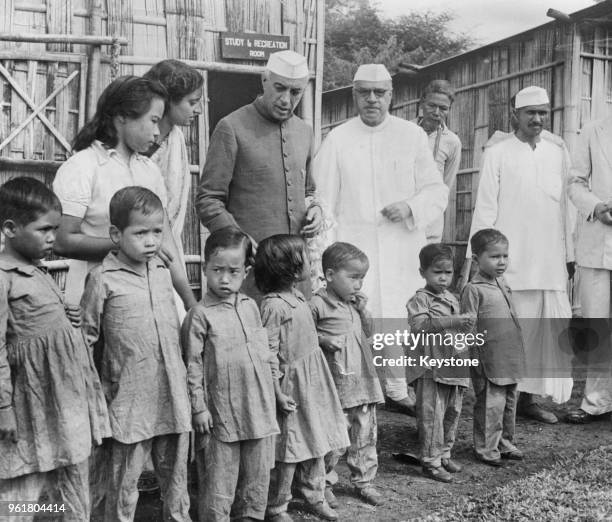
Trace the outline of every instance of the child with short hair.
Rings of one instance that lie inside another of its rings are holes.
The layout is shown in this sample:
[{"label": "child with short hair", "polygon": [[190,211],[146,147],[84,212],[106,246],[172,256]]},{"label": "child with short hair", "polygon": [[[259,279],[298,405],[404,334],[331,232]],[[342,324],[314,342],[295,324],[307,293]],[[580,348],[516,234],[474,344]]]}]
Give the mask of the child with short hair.
[{"label": "child with short hair", "polygon": [[108,406],[112,435],[105,445],[108,459],[105,510],[105,521],[133,521],[138,497],[137,480],[150,454],[162,489],[164,519],[189,521],[189,497],[187,491],[187,453],[191,423],[185,366],[182,359],[177,311],[174,303],[171,276],[166,265],[157,255],[162,239],[164,215],[161,200],[147,188],[130,186],[116,192],[110,202],[110,236],[119,251],[110,253],[88,275],[81,305],[83,312],[83,328],[90,348],[102,336],[104,340],[100,375]]},{"label": "child with short hair", "polygon": [[51,253],[61,216],[62,208],[58,198],[41,182],[32,178],[15,178],[0,186],[0,228],[5,237],[5,249],[0,255],[0,502],[37,502],[46,489],[58,489],[60,497],[49,501],[60,506],[62,519],[80,522],[90,517],[88,457],[92,448],[92,439],[98,444],[109,434],[108,419],[99,381],[80,331],[80,310],[65,305],[61,292],[40,261]]},{"label": "child with short hair", "polygon": [[292,497],[292,483],[304,498],[310,511],[327,520],[337,520],[337,515],[325,499],[325,471],[324,458],[329,452],[347,447],[349,442],[342,409],[331,374],[319,345],[316,327],[305,297],[296,288],[297,283],[310,275],[310,268],[304,240],[299,236],[281,234],[269,237],[261,242],[257,250],[254,269],[256,285],[265,295],[261,304],[262,321],[268,332],[269,347],[274,356],[273,373],[277,405],[280,412],[279,423],[281,432],[276,441],[276,464],[271,477],[267,514],[274,522],[291,521],[286,509]]},{"label": "child with short hair", "polygon": [[[412,377],[417,377],[417,416],[420,452],[423,474],[428,477],[443,482],[452,482],[452,473],[460,472],[462,467],[450,457],[461,412],[463,395],[469,384],[467,368],[460,366],[433,368],[416,365]],[[425,279],[425,287],[417,291],[407,304],[408,320],[412,332],[416,334],[457,333],[468,330],[474,325],[475,315],[461,314],[458,299],[448,290],[453,278],[453,256],[451,248],[442,244],[430,244],[421,249],[419,255],[421,276]],[[468,351],[430,339],[421,343],[411,355],[424,355],[439,359],[466,358]]]},{"label": "child with short hair", "polygon": [[189,311],[182,327],[182,336],[185,353],[194,430],[196,434],[196,458],[199,481],[198,515],[200,520],[212,522],[234,519],[263,520],[266,510],[270,473],[274,460],[272,435],[279,433],[276,417],[276,406],[272,370],[272,355],[268,347],[268,340],[255,301],[239,292],[250,266],[252,250],[250,239],[237,228],[226,227],[212,233],[206,241],[204,270],[207,292],[200,302]]},{"label": "child with short hair", "polygon": [[[352,244],[337,242],[326,249],[322,256],[322,266],[327,288],[319,289],[311,300],[310,306],[317,329],[319,344],[323,350],[332,373],[346,420],[351,445],[348,450],[347,463],[351,472],[351,482],[360,498],[374,505],[382,504],[384,498],[372,485],[378,466],[376,445],[377,433],[376,405],[385,401],[373,362],[373,355],[368,340],[372,333],[372,319],[366,308],[368,298],[360,291],[369,266],[369,261],[365,253]],[[326,457],[327,475],[326,498],[331,507],[336,507],[337,503],[331,487],[338,480],[334,468],[345,451],[334,451]]]},{"label": "child with short hair", "polygon": [[504,459],[522,460],[523,454],[512,442],[515,430],[515,422],[518,393],[516,385],[525,372],[525,355],[520,325],[512,304],[511,291],[503,277],[508,264],[508,238],[496,229],[483,229],[474,234],[470,241],[473,257],[478,264],[478,272],[466,286],[461,295],[461,308],[463,313],[473,314],[477,316],[476,330],[485,333],[485,345],[472,347],[473,355],[479,358],[479,365],[470,369],[476,399],[473,416],[474,448],[476,456],[480,461],[493,466],[501,466]]}]

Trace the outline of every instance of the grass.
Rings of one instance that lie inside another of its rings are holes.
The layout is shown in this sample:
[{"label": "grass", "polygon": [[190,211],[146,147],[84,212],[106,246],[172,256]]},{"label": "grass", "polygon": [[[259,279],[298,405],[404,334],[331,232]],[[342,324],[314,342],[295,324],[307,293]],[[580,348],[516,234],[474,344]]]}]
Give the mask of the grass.
[{"label": "grass", "polygon": [[517,480],[477,498],[462,499],[455,508],[436,514],[443,520],[470,521],[565,520],[595,521],[612,519],[612,445],[588,451],[561,457],[549,468],[523,479]]}]

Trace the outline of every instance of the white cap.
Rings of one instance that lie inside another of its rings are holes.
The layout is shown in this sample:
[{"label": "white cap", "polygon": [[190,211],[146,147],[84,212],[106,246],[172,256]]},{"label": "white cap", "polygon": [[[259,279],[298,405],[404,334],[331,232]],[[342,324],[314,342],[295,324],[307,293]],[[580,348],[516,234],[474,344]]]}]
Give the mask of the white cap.
[{"label": "white cap", "polygon": [[305,57],[291,50],[285,50],[271,54],[266,65],[267,70],[280,76],[290,79],[301,79],[309,76],[309,71],[307,61]]},{"label": "white cap", "polygon": [[529,86],[519,91],[515,97],[515,108],[520,108],[528,106],[544,105],[550,103],[548,95],[546,90],[540,87],[534,86]]},{"label": "white cap", "polygon": [[392,79],[386,67],[382,64],[365,64],[358,67],[352,82],[361,81],[380,82],[387,81],[391,81]]}]

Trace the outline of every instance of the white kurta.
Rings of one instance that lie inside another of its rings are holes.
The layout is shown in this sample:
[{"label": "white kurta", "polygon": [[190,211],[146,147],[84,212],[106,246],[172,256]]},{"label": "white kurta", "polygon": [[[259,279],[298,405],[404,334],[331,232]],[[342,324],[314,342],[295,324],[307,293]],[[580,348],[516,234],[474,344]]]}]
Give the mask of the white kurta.
[{"label": "white kurta", "polygon": [[[380,125],[370,128],[357,117],[331,131],[322,145],[315,159],[314,172],[318,192],[327,210],[331,212],[337,224],[332,239],[352,243],[364,251],[370,259],[370,269],[365,279],[363,290],[369,298],[369,306],[375,317],[405,319],[407,301],[423,283],[419,273],[418,252],[426,244],[425,227],[441,216],[447,204],[448,191],[433,160],[426,133],[414,123],[389,115]],[[395,224],[382,216],[381,211],[385,206],[401,201],[406,201],[412,210],[413,218]]]},{"label": "white kurta", "polygon": [[558,342],[562,323],[552,321],[544,322],[546,318],[562,319],[571,317],[571,309],[566,291],[568,282],[566,262],[573,260],[572,230],[574,210],[567,198],[566,187],[569,174],[569,159],[567,151],[561,139],[545,131],[535,149],[512,134],[498,132],[491,138],[484,152],[470,237],[482,228],[496,228],[506,235],[509,241],[509,264],[505,276],[512,290],[518,316],[526,321],[521,321],[526,351],[528,378],[518,385],[520,391],[551,397],[558,403],[570,399],[572,378],[548,378],[554,375],[571,375],[571,355],[563,351]]},{"label": "white kurta", "polygon": [[[484,228],[496,228],[508,237],[510,247],[509,266],[504,276],[512,290],[546,290],[567,291],[566,261],[573,260],[572,229],[574,223],[565,190],[569,173],[569,156],[561,139],[543,130],[542,139],[533,150],[529,144],[519,140],[514,134],[496,133],[487,144],[483,157],[475,209],[472,221],[470,236]],[[469,245],[467,256],[471,256]]]}]

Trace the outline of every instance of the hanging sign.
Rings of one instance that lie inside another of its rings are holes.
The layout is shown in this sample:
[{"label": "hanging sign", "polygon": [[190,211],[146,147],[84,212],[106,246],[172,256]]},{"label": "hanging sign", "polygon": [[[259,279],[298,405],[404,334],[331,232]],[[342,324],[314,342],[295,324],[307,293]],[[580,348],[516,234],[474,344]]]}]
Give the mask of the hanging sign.
[{"label": "hanging sign", "polygon": [[259,34],[253,33],[237,33],[225,32],[221,34],[221,52],[222,58],[229,59],[242,59],[266,61],[271,54],[276,52],[290,49],[290,37],[282,35]]}]

